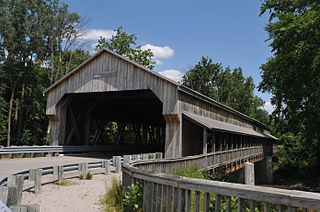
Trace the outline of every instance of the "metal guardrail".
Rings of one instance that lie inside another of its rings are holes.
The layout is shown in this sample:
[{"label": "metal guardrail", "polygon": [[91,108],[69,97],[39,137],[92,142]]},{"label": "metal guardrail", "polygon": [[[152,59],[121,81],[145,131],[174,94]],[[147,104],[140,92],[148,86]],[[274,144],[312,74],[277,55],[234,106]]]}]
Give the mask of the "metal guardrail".
[{"label": "metal guardrail", "polygon": [[[0,159],[7,155],[8,158],[21,157],[25,157],[27,153],[28,154],[31,154],[26,157],[33,157],[35,153],[36,154],[60,154],[85,153],[97,152],[111,154],[115,154],[115,152],[121,154],[121,152],[125,152],[132,151],[132,146],[126,145],[120,145],[115,148],[115,146],[113,145],[99,145],[97,146],[16,146],[4,147],[0,148]],[[150,152],[157,152],[157,146],[148,146],[148,148],[145,148]],[[133,154],[135,154],[134,151]]]},{"label": "metal guardrail", "polygon": [[[121,164],[127,160],[127,162],[139,160],[147,160],[162,157],[162,153],[157,152],[157,153],[138,154],[121,156]],[[79,164],[81,163],[70,163],[72,164],[67,164],[63,165],[63,172],[79,171]],[[88,171],[93,170],[99,168],[103,168],[103,161],[106,161],[104,160],[100,160],[102,161],[87,162],[83,162],[88,164]],[[54,173],[54,166],[49,166],[45,167],[40,167],[37,169],[42,169],[42,176],[53,175]],[[25,170],[25,171],[18,172],[11,175],[22,175],[24,176],[24,180],[28,180],[29,178],[29,170]],[[8,178],[9,176],[0,181],[0,186],[6,186],[7,184]],[[112,156],[112,159],[109,159],[110,162],[110,166],[115,166],[115,156]]]}]

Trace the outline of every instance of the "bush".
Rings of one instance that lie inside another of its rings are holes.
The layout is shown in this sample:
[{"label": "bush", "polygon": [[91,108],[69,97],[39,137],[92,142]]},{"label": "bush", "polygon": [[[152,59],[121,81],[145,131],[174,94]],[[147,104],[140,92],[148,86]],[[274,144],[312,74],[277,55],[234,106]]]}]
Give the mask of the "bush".
[{"label": "bush", "polygon": [[142,211],[143,197],[143,186],[138,182],[135,183],[128,187],[129,188],[129,192],[126,192],[126,193],[123,200],[123,205],[124,211],[129,212],[138,211]]}]

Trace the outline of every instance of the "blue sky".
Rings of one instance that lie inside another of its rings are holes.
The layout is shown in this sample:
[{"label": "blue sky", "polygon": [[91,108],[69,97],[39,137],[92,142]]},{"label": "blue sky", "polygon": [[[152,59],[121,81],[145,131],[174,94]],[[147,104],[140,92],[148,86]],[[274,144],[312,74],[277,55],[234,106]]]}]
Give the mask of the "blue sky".
[{"label": "blue sky", "polygon": [[[157,1],[147,0],[119,0],[115,1],[97,0],[93,1],[77,0],[61,0],[69,5],[70,10],[89,20],[85,37],[93,46],[99,35],[109,38],[113,34],[112,29],[122,26],[126,32],[135,34],[138,38],[138,44],[153,51],[158,63],[154,70],[174,79],[178,79],[186,71],[196,64],[202,56],[209,56],[215,61],[232,68],[241,66],[245,76],[252,76],[257,85],[261,80],[259,67],[271,56],[271,50],[266,41],[268,34],[263,30],[268,18],[267,16],[259,17],[259,12],[261,1],[257,0],[246,0],[242,1],[236,0],[202,0],[196,1],[186,0],[182,1],[166,0]],[[263,94],[256,91],[256,94],[266,101],[266,109],[270,110],[270,94]]]}]

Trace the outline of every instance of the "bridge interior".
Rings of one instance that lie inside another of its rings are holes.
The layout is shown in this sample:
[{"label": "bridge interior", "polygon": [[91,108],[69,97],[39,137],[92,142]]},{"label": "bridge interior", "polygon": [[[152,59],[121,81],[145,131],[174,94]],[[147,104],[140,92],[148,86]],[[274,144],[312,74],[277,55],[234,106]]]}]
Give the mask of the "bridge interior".
[{"label": "bridge interior", "polygon": [[65,113],[66,123],[62,130],[64,130],[63,137],[63,145],[87,145],[92,146],[101,145],[108,146],[107,151],[123,153],[127,151],[130,153],[137,153],[157,151],[163,152],[165,135],[165,122],[162,113],[162,103],[151,90],[134,90],[130,91],[101,92],[87,93],[75,93],[66,95],[63,101]]}]

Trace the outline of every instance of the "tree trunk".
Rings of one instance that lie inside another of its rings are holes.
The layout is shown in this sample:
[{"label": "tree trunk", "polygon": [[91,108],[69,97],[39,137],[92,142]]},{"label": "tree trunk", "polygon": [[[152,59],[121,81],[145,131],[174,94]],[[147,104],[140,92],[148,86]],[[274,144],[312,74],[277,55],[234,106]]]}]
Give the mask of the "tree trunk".
[{"label": "tree trunk", "polygon": [[14,89],[13,89],[11,93],[9,104],[8,117],[8,123],[7,130],[8,128],[7,137],[7,146],[10,146],[11,136],[11,122],[12,118],[11,115],[12,117],[13,101],[15,92]]}]

